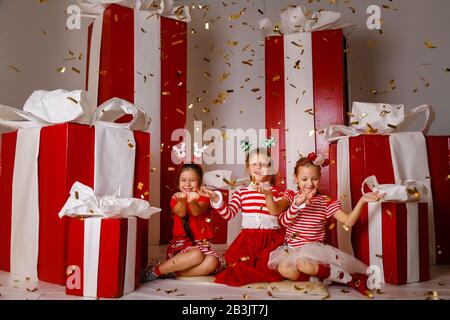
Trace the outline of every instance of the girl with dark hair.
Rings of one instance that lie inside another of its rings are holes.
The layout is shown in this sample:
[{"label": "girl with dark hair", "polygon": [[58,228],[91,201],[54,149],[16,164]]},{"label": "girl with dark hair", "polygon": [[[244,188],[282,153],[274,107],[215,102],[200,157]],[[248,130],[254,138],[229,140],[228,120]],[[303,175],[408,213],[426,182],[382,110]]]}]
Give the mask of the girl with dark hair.
[{"label": "girl with dark hair", "polygon": [[213,238],[213,231],[211,225],[211,218],[209,205],[210,199],[207,197],[199,195],[198,192],[202,184],[203,172],[202,168],[197,164],[183,164],[180,169],[177,178],[179,192],[176,193],[172,196],[171,203],[173,222],[173,238],[168,247],[167,254],[167,260],[156,266],[150,268],[143,273],[141,280],[144,282],[152,281],[162,276],[174,273],[180,276],[205,276],[217,272],[220,268],[220,260],[219,255],[212,251],[209,241]]}]

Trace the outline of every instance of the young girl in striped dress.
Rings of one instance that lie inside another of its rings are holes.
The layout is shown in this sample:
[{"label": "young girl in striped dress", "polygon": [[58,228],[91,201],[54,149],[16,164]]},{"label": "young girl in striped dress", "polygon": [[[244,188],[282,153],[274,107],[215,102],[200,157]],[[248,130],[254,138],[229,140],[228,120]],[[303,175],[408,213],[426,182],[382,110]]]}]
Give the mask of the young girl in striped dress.
[{"label": "young girl in striped dress", "polygon": [[158,265],[145,270],[141,276],[141,281],[146,282],[154,280],[162,276],[172,274],[183,276],[204,276],[212,274],[220,270],[220,256],[212,250],[209,242],[213,237],[213,231],[211,226],[210,199],[200,195],[198,192],[202,184],[203,172],[202,168],[197,164],[183,164],[178,173],[178,186],[179,192],[175,193],[171,200],[171,207],[173,214],[173,238],[168,247],[167,252],[167,260]]},{"label": "young girl in striped dress", "polygon": [[305,275],[349,285],[363,294],[371,295],[367,290],[367,284],[366,265],[352,256],[343,252],[336,248],[322,243],[325,236],[325,224],[332,216],[344,224],[344,228],[352,227],[361,214],[361,209],[365,203],[380,200],[384,195],[372,192],[364,194],[350,214],[345,213],[341,208],[339,200],[333,200],[326,196],[318,193],[319,184],[321,173],[321,165],[327,165],[312,152],[308,157],[301,158],[295,165],[295,180],[298,185],[298,192],[287,190],[280,201],[275,201],[268,191],[266,192],[267,206],[272,214],[281,213],[279,217],[281,224],[286,227],[285,244],[270,253],[268,267],[277,270],[285,278],[292,280],[298,280],[305,279]]},{"label": "young girl in striped dress", "polygon": [[284,242],[284,230],[280,227],[277,216],[270,214],[265,201],[265,196],[261,191],[261,186],[266,185],[274,195],[276,199],[281,199],[282,194],[273,187],[275,177],[272,173],[271,164],[272,160],[265,149],[255,149],[246,156],[246,165],[252,181],[249,186],[235,192],[229,204],[223,201],[221,192],[203,189],[204,194],[210,197],[212,206],[220,216],[227,220],[232,220],[241,210],[242,216],[242,228],[240,233],[227,250],[224,255],[227,266],[225,270],[216,275],[215,282],[235,286],[239,286],[251,283],[270,281],[279,281],[283,279],[276,271],[268,268],[268,260],[269,254]]}]

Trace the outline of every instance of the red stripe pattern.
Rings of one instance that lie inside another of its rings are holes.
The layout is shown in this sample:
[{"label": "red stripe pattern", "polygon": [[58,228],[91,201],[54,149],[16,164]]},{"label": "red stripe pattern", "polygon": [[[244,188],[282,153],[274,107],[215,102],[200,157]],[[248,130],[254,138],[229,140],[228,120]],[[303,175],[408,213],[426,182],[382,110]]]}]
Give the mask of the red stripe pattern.
[{"label": "red stripe pattern", "polygon": [[[216,210],[223,219],[230,220],[233,218],[241,211],[243,215],[250,213],[254,214],[255,213],[265,215],[270,215],[269,211],[266,205],[265,198],[264,194],[260,193],[256,191],[250,186],[249,187],[243,188],[239,190],[234,193],[231,200],[229,204],[224,201],[222,207]],[[273,188],[272,187],[272,191],[275,197],[275,199],[279,197],[279,193],[277,189]]]},{"label": "red stripe pattern", "polygon": [[293,205],[296,193],[289,190],[284,193],[285,197],[290,201],[291,205],[288,210],[282,213],[279,218],[282,225],[286,227],[286,234],[285,238],[288,244],[293,247],[299,247],[307,243],[316,242],[323,242],[325,235],[325,225],[328,219],[332,217],[334,213],[341,209],[340,202],[339,200],[330,200],[328,196],[322,195],[313,197],[305,208],[299,210]]}]

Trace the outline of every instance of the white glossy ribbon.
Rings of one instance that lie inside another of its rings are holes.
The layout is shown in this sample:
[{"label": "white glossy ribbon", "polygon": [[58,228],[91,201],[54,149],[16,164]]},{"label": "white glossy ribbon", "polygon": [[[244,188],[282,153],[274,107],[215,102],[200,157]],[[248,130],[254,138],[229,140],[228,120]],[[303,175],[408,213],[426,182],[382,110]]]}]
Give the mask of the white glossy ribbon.
[{"label": "white glossy ribbon", "polygon": [[422,105],[414,108],[408,112],[404,112],[404,105],[393,105],[378,103],[368,103],[354,102],[352,109],[352,126],[336,125],[331,125],[323,129],[324,139],[330,142],[340,139],[343,136],[357,136],[363,134],[386,134],[401,131],[421,114],[425,113],[426,116],[424,125],[420,131],[426,132],[431,122],[431,107],[428,105]]},{"label": "white glossy ribbon", "polygon": [[[295,7],[291,7],[280,14],[281,25],[280,30],[284,35],[302,32],[310,32],[322,30],[339,28],[336,25],[342,14],[338,12],[328,11],[315,12],[310,15],[308,14],[303,6],[297,6]],[[276,35],[274,28],[278,24],[269,19],[265,18],[259,21],[259,28],[265,36]]]},{"label": "white glossy ribbon", "polygon": [[79,182],[75,182],[70,191],[70,196],[61,210],[58,215],[61,218],[65,216],[76,217],[95,217],[118,218],[138,217],[149,220],[150,216],[161,211],[161,209],[152,207],[150,205],[147,201],[135,198],[125,198],[120,196],[121,190],[122,190],[119,185],[113,195],[97,196],[93,189]]},{"label": "white glossy ribbon", "polygon": [[[84,219],[84,238],[83,277],[83,296],[90,297],[97,297],[98,283],[98,274],[100,247],[100,241],[102,218],[96,217]],[[129,217],[127,223],[127,246],[124,279],[124,288],[123,293],[124,295],[135,290],[136,243],[137,231],[137,217]]]},{"label": "white glossy ribbon", "polygon": [[39,153],[40,137],[40,128],[31,128],[24,130],[18,130],[17,138],[12,188],[11,229],[10,260],[10,269],[11,273],[27,276],[33,280],[37,280],[38,253],[39,235],[39,193],[35,191],[38,190],[38,165],[37,161]]},{"label": "white glossy ribbon", "polygon": [[[407,212],[407,283],[418,282],[420,279],[420,261],[419,238],[419,219],[418,202],[406,202]],[[384,274],[384,269],[382,257],[383,253],[382,240],[383,236],[382,225],[382,202],[372,202],[368,203],[369,251],[370,265],[376,265],[380,268],[381,282],[385,283]]]},{"label": "white glossy ribbon", "polygon": [[373,175],[368,177],[363,181],[361,189],[361,194],[365,194],[364,187],[366,184],[370,190],[374,192],[378,192],[381,194],[385,194],[382,201],[388,201],[411,202],[418,201],[422,198],[426,199],[428,195],[428,191],[425,185],[419,181],[413,180],[405,180],[404,185],[398,184],[379,184],[376,176]]}]

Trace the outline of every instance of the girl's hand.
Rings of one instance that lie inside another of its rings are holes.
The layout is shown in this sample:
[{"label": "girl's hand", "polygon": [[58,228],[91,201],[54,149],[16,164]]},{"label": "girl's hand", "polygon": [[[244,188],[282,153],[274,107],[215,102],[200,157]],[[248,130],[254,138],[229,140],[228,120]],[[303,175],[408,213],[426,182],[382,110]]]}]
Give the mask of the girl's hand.
[{"label": "girl's hand", "polygon": [[307,192],[302,192],[298,194],[295,198],[295,202],[296,206],[300,206],[301,204],[306,203],[308,206],[310,203],[310,199],[316,195],[317,190],[315,189],[311,190],[313,191]]},{"label": "girl's hand", "polygon": [[216,203],[217,202],[219,197],[217,195],[215,192],[205,187],[201,187],[198,193],[202,196],[208,197],[213,201],[211,202]]},{"label": "girl's hand", "polygon": [[256,191],[262,193],[266,196],[272,196],[272,188],[269,183],[261,183],[256,186]]},{"label": "girl's hand", "polygon": [[193,201],[194,201],[198,200],[200,196],[199,193],[195,192],[191,192],[187,193],[187,202],[190,203]]},{"label": "girl's hand", "polygon": [[386,193],[380,194],[379,191],[375,191],[377,192],[372,192],[366,193],[362,195],[361,200],[362,201],[365,203],[371,202],[375,202],[380,200],[384,198],[385,194]]},{"label": "girl's hand", "polygon": [[181,192],[178,192],[176,193],[171,197],[175,199],[176,199],[176,200],[181,202],[182,201],[186,201],[187,199],[187,195],[185,193]]}]

